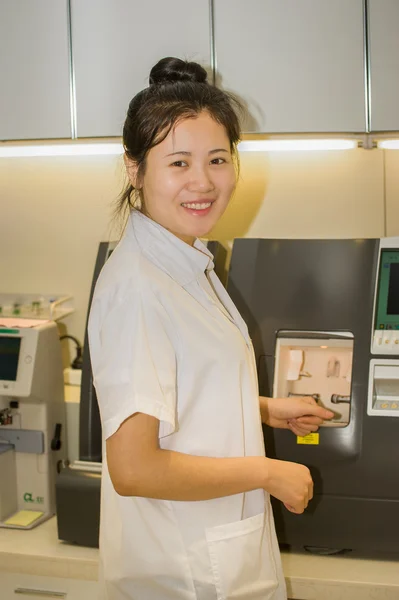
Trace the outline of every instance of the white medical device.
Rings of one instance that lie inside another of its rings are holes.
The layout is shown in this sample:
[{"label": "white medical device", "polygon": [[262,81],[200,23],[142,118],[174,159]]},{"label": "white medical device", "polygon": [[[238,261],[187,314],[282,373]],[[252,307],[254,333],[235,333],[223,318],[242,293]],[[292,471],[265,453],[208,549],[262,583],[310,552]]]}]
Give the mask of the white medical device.
[{"label": "white medical device", "polygon": [[57,326],[53,321],[41,322],[32,327],[7,325],[7,319],[1,319],[0,324],[0,471],[1,475],[0,496],[0,527],[30,529],[55,514],[55,475],[66,456],[65,413],[61,348]]}]

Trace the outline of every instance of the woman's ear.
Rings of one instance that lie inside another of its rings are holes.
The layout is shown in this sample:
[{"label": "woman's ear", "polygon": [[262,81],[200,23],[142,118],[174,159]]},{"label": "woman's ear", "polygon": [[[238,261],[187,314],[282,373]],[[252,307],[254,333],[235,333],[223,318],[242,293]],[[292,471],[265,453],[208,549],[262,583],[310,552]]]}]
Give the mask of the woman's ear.
[{"label": "woman's ear", "polygon": [[124,153],[123,157],[126,170],[129,180],[134,189],[139,189],[138,178],[138,164],[134,161],[128,157],[126,153]]}]

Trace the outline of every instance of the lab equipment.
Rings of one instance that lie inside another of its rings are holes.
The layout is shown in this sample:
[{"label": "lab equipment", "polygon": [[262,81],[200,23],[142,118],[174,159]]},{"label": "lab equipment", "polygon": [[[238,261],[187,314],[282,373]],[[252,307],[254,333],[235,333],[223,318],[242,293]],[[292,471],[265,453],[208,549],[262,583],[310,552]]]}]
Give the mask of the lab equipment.
[{"label": "lab equipment", "polygon": [[[298,439],[288,430],[264,429],[267,456],[305,464],[310,468],[314,481],[314,497],[303,515],[293,515],[279,501],[273,501],[277,532],[280,543],[323,551],[354,549],[370,552],[397,552],[399,548],[399,481],[396,476],[399,459],[399,263],[399,238],[345,240],[236,239],[234,243],[228,281],[228,291],[246,321],[253,341],[259,377],[260,394],[266,396],[312,395],[323,406],[332,410],[335,416],[313,435]],[[298,370],[299,350],[302,357]],[[300,376],[305,370],[310,377]]]},{"label": "lab equipment", "polygon": [[3,318],[11,318],[14,320],[19,317],[25,319],[58,321],[73,312],[73,297],[66,295],[44,294],[22,294],[0,293],[0,326]]},{"label": "lab equipment", "polygon": [[1,476],[0,497],[0,527],[31,529],[55,514],[55,473],[66,457],[65,413],[61,348],[57,326],[53,321],[41,321],[33,327],[31,321],[21,319],[17,327],[15,318],[2,317],[0,328],[0,458]]}]

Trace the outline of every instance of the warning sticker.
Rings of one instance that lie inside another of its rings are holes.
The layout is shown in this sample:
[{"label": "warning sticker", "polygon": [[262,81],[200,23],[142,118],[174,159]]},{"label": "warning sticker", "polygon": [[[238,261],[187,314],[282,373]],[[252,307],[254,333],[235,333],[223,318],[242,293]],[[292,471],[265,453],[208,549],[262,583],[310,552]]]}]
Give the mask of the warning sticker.
[{"label": "warning sticker", "polygon": [[315,445],[319,445],[319,434],[317,433],[309,433],[308,435],[304,436],[297,436],[297,444]]}]

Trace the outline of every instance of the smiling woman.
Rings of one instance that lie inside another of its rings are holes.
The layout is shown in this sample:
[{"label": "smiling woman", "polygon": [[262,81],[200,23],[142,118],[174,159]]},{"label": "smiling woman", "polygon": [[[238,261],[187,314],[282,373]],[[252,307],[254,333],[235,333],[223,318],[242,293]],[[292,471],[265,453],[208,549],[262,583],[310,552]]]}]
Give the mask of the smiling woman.
[{"label": "smiling woman", "polygon": [[[238,103],[230,96],[206,82],[206,71],[198,64],[171,58],[161,60],[150,73],[150,85],[131,101],[124,129],[125,164],[130,183],[118,201],[118,210],[130,212],[124,236],[104,266],[96,285],[88,325],[91,361],[104,434],[100,539],[101,585],[103,600],[283,600],[287,598],[268,493],[272,493],[294,512],[303,512],[312,494],[312,480],[305,466],[265,458],[254,352],[246,325],[213,270],[213,257],[199,239],[211,230],[222,215],[235,189],[238,163],[236,149],[239,138]],[[299,415],[289,412],[273,416],[278,426]],[[263,412],[273,419],[272,403]]]},{"label": "smiling woman", "polygon": [[143,213],[185,241],[192,245],[196,237],[202,237],[210,231],[223,213],[227,206],[236,184],[236,176],[229,139],[224,126],[215,121],[208,111],[203,110],[197,116],[180,120],[163,140],[150,149],[145,159],[144,175],[138,172],[140,166],[125,155],[125,161],[130,181],[134,188],[140,190],[142,202],[141,209]]},{"label": "smiling woman", "polygon": [[[196,63],[185,62],[175,58],[165,58],[155,65],[150,74],[150,86],[135,96],[130,104],[123,132],[123,140],[129,183],[118,201],[117,213],[135,207],[183,239],[192,243],[194,239],[207,234],[223,213],[235,188],[238,163],[237,146],[240,134],[238,114],[243,110],[237,99],[207,83],[205,69]],[[188,221],[187,216],[202,217],[201,221]],[[184,210],[177,211],[178,206]]]}]

